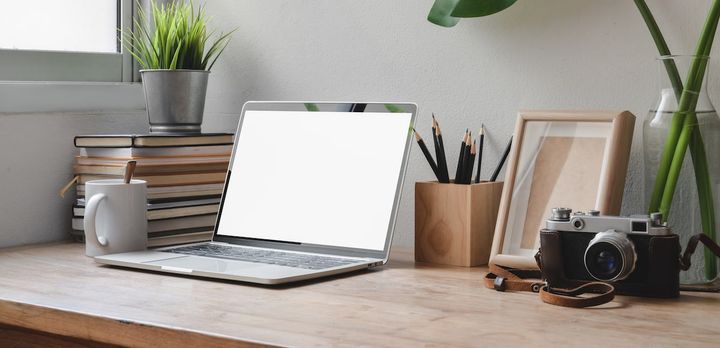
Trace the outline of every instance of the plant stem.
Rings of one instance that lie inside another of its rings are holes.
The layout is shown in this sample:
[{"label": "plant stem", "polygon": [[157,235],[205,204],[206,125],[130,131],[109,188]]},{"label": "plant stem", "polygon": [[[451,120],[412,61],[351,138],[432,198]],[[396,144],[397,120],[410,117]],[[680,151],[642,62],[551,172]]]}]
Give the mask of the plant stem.
[{"label": "plant stem", "polygon": [[[704,144],[698,127],[694,127],[695,129],[691,135],[690,144],[690,150],[693,163],[698,194],[701,217],[701,224],[703,232],[712,240],[716,240],[714,201],[713,200],[712,189]],[[709,249],[704,248],[705,277],[709,280],[714,279],[717,275],[717,262],[713,253]]]},{"label": "plant stem", "polygon": [[[660,208],[660,212],[667,216],[684,158],[689,141],[693,130],[697,125],[697,119],[694,112],[701,89],[703,79],[707,65],[707,57],[706,53],[710,51],[720,15],[720,0],[714,0],[713,5],[711,9],[697,47],[696,56],[693,60],[688,76],[679,104],[677,114],[683,115],[683,124],[675,147],[671,164],[667,177],[667,182],[662,197]],[[679,131],[671,126],[670,132]]]},{"label": "plant stem", "polygon": [[[711,51],[713,41],[720,17],[720,0],[714,0],[701,35],[696,52],[696,56],[692,63],[686,84],[681,97],[677,113],[685,114],[682,127],[672,159],[660,205],[660,211],[665,217],[669,212],[674,192],[688,145],[691,144],[691,153],[696,171],[696,181],[701,211],[703,232],[714,239],[715,235],[714,212],[710,182],[703,142],[697,126],[697,119],[695,111],[707,65],[708,55]],[[706,266],[705,271],[707,279],[713,279],[717,276],[716,261],[706,252],[705,258]]]},{"label": "plant stem", "polygon": [[[658,50],[660,56],[671,56],[671,53],[662,33],[652,13],[644,0],[633,0],[647,26]],[[677,67],[673,59],[663,59],[663,63],[667,72],[670,82],[675,93],[676,99],[679,100],[683,89],[682,80]]]},{"label": "plant stem", "polygon": [[[673,155],[681,129],[684,114],[677,113],[673,115],[661,158],[648,209],[648,213],[658,212],[664,190]],[[660,56],[670,56],[671,53],[668,46],[652,13],[644,0],[633,0],[647,26],[658,50]],[[680,100],[682,94],[683,86],[680,75],[673,59],[664,59],[663,62],[676,97],[676,100]],[[667,218],[666,214],[663,218]]]},{"label": "plant stem", "polygon": [[[663,212],[664,219],[667,219],[677,178],[671,183],[672,187],[668,195],[666,183],[669,176],[678,176],[684,159],[685,146],[682,146],[682,154],[679,165],[675,161],[674,155],[678,148],[678,142],[682,132],[686,128],[681,128],[684,121],[690,121],[691,126],[689,146],[694,169],[700,209],[703,232],[716,241],[714,202],[704,143],[697,122],[695,111],[697,100],[697,96],[692,100],[684,90],[677,67],[671,58],[663,61],[677,100],[685,99],[688,104],[687,110],[679,109],[673,116],[649,207],[650,214],[659,210],[661,202],[665,201]],[[693,82],[699,84],[694,90],[700,92],[705,73],[705,69],[712,47],[712,43],[718,23],[717,0],[710,12],[697,48],[698,53],[688,74],[688,83]],[[636,5],[646,24],[661,56],[670,56],[671,54],[666,42],[649,8],[644,0],[634,0]],[[717,264],[713,255],[706,248],[704,257],[706,278],[711,279],[717,277]],[[676,172],[671,173],[671,166]],[[703,61],[698,64],[698,60]]]}]

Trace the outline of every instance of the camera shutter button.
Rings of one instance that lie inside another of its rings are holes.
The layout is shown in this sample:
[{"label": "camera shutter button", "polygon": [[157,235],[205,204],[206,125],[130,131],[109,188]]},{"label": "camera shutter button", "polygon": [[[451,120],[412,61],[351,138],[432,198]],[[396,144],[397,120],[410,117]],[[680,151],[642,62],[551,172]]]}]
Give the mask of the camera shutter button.
[{"label": "camera shutter button", "polygon": [[567,221],[570,219],[570,215],[572,211],[571,209],[567,208],[553,208],[552,211],[552,220],[559,221]]}]

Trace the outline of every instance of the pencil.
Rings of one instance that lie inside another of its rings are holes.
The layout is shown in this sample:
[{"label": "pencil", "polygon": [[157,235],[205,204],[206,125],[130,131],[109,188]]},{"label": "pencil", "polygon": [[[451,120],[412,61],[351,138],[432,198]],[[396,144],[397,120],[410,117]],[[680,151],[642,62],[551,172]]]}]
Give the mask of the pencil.
[{"label": "pencil", "polygon": [[469,131],[465,142],[465,148],[463,152],[463,166],[461,169],[461,174],[460,184],[467,184],[469,180],[467,178],[467,167],[473,165],[470,162],[470,157],[471,141],[472,137]]},{"label": "pencil", "polygon": [[124,182],[125,184],[129,184],[132,178],[133,177],[137,162],[134,160],[132,160],[127,162],[124,175]]},{"label": "pencil", "polygon": [[482,157],[483,153],[484,133],[484,124],[481,124],[481,128],[479,132],[479,139],[477,153],[478,164],[477,167],[477,172],[475,178],[475,183],[479,183],[480,181],[481,171]]},{"label": "pencil", "polygon": [[466,178],[466,183],[471,185],[472,181],[472,174],[474,167],[474,162],[477,152],[477,150],[476,141],[473,141],[473,143],[470,149],[470,153],[469,164],[467,171]]},{"label": "pencil", "polygon": [[435,118],[435,116],[433,113],[433,119],[435,123],[436,133],[439,147],[439,151],[437,155],[438,166],[440,173],[443,177],[445,183],[449,183],[449,175],[446,156],[442,134],[441,128],[440,128],[439,124]]},{"label": "pencil", "polygon": [[433,144],[435,152],[435,159],[438,161],[436,162],[437,168],[437,172],[438,182],[443,183],[444,179],[442,175],[442,167],[440,161],[439,155],[440,151],[439,145],[436,133],[436,125],[434,117],[432,120],[432,125],[431,129],[432,129]]},{"label": "pencil", "polygon": [[466,131],[463,137],[463,140],[461,144],[457,166],[455,177],[455,183],[459,183],[461,170],[462,166],[463,154],[464,156],[465,143],[467,136],[468,131],[466,128]]},{"label": "pencil", "polygon": [[513,137],[511,136],[508,142],[501,159],[494,171],[489,181],[494,182],[497,178],[509,154],[512,144]]},{"label": "pencil", "polygon": [[437,166],[425,144],[422,138],[417,131],[413,128],[416,140],[428,162],[428,163],[433,171],[433,172],[438,180],[439,181],[440,181],[440,177],[439,175]]}]

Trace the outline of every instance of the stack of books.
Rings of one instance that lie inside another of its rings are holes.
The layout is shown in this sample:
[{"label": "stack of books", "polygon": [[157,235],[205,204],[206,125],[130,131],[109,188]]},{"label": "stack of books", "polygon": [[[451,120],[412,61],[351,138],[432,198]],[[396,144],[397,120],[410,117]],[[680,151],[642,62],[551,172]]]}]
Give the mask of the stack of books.
[{"label": "stack of books", "polygon": [[133,160],[137,162],[134,178],[147,181],[148,225],[148,247],[154,247],[210,240],[216,219],[233,143],[233,134],[223,133],[189,135],[83,135],[75,137],[75,146],[80,150],[75,160],[74,171],[77,178],[77,199],[73,207],[72,234],[79,241],[84,237],[83,222],[85,203],[85,183],[92,180],[109,179],[122,179],[127,161]]}]

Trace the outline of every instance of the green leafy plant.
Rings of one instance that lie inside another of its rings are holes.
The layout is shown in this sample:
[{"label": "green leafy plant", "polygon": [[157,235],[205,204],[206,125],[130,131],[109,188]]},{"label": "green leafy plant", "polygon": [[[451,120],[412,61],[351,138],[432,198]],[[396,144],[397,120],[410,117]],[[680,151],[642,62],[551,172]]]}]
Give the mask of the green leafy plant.
[{"label": "green leafy plant", "polygon": [[153,0],[151,6],[154,29],[151,29],[147,14],[141,6],[137,6],[139,10],[138,15],[134,20],[134,30],[127,29],[123,31],[123,44],[144,69],[171,69],[210,70],[229,42],[232,32],[222,34],[210,44],[214,32],[208,32],[207,26],[208,20],[203,5],[196,11],[192,3],[179,3],[175,2],[159,5]]},{"label": "green leafy plant", "polygon": [[514,4],[517,0],[436,0],[433,5],[428,16],[428,20],[435,24],[446,27],[452,27],[458,23],[460,18],[481,17],[491,15],[504,10]]},{"label": "green leafy plant", "polygon": [[[695,55],[684,83],[673,60],[666,58],[663,62],[678,102],[678,109],[673,115],[663,151],[648,209],[650,213],[659,211],[667,221],[685,155],[689,148],[694,168],[703,232],[713,240],[717,240],[715,211],[708,162],[704,142],[697,124],[696,108],[700,92],[720,17],[720,0],[713,0],[695,50]],[[481,17],[499,12],[511,6],[517,0],[435,0],[427,19],[440,26],[451,27],[457,24],[461,17]],[[660,56],[671,56],[671,52],[651,11],[644,0],[633,0],[649,30]],[[717,268],[713,253],[705,249],[705,273],[708,280],[717,277]],[[708,149],[713,152],[718,149]]]}]

